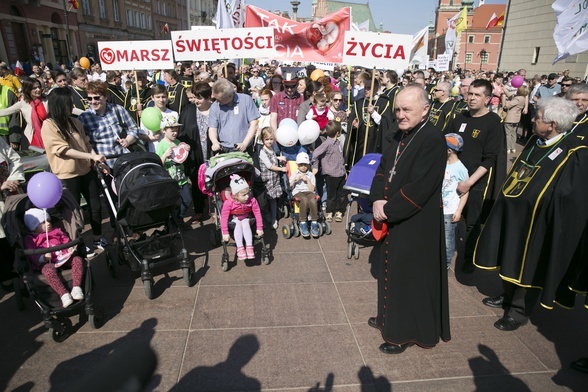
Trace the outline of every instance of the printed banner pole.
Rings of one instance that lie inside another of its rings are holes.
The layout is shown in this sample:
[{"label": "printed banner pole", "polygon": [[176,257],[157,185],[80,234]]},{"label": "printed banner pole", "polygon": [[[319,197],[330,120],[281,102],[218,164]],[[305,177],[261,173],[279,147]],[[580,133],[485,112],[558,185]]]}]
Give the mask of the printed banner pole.
[{"label": "printed banner pole", "polygon": [[[370,125],[371,115],[368,110],[368,114],[366,124],[366,129],[364,139],[363,152],[363,156],[365,156],[367,147],[368,136],[369,130]],[[374,87],[376,69],[375,65],[372,70],[371,86],[370,88],[369,97],[365,98],[368,99],[368,109],[372,102]]]}]

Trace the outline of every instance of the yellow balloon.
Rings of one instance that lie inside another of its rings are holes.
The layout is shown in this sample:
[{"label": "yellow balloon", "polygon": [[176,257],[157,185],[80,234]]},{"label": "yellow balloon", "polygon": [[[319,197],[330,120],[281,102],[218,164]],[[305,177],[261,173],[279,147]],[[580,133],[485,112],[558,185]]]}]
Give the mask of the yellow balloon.
[{"label": "yellow balloon", "polygon": [[455,86],[451,89],[451,93],[453,97],[455,97],[459,95],[459,88],[456,86]]},{"label": "yellow balloon", "polygon": [[317,69],[316,69],[311,73],[310,78],[312,81],[316,81],[323,77],[324,75],[324,74],[323,70]]},{"label": "yellow balloon", "polygon": [[79,60],[79,62],[80,66],[84,69],[89,69],[91,64],[90,65],[90,60],[86,57],[81,57]]}]

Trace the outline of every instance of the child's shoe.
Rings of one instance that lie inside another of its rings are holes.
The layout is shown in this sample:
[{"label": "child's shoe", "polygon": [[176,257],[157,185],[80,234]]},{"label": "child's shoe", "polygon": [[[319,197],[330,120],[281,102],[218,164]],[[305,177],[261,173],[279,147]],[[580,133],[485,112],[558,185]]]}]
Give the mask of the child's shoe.
[{"label": "child's shoe", "polygon": [[301,235],[305,238],[308,238],[310,235],[309,231],[308,222],[304,221],[305,222],[300,222],[299,225]]},{"label": "child's shoe", "polygon": [[239,247],[237,247],[237,256],[238,260],[244,260],[247,258],[247,254],[245,248],[246,247],[241,246]]},{"label": "child's shoe", "polygon": [[341,222],[343,219],[343,214],[341,212],[337,212],[336,211],[334,220],[337,222]]},{"label": "child's shoe", "polygon": [[82,300],[84,299],[84,295],[82,290],[81,287],[78,286],[74,286],[71,291],[71,297],[75,300]]},{"label": "child's shoe", "polygon": [[247,245],[245,251],[246,249],[246,253],[247,259],[255,259],[254,246],[250,245]]},{"label": "child's shoe", "polygon": [[327,212],[325,218],[327,222],[332,222],[333,220],[333,213],[329,212],[328,214]]},{"label": "child's shoe", "polygon": [[319,226],[318,222],[314,222],[314,220],[311,224],[311,233],[314,238],[318,238],[319,236]]},{"label": "child's shoe", "polygon": [[69,307],[74,301],[72,297],[69,293],[67,293],[61,296],[62,306],[64,308],[65,308]]}]

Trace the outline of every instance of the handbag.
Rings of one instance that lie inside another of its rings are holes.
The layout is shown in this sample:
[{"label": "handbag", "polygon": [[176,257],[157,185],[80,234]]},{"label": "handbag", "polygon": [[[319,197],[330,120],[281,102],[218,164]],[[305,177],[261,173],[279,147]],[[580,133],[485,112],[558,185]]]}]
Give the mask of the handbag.
[{"label": "handbag", "polygon": [[[143,142],[138,138],[130,145],[126,148],[131,152],[146,152],[147,149]],[[122,130],[119,136],[121,138],[126,138],[127,135],[128,125],[123,121],[118,109],[118,106],[114,106],[114,110]]]}]

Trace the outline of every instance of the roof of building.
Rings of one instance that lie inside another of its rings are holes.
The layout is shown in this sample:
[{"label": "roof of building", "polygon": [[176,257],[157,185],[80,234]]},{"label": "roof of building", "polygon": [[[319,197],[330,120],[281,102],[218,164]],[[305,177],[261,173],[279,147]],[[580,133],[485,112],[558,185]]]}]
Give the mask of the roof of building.
[{"label": "roof of building", "polygon": [[327,14],[335,12],[342,8],[347,7],[351,7],[352,22],[359,25],[369,19],[369,31],[376,32],[377,28],[373,20],[372,14],[369,5],[369,1],[364,4],[342,1],[326,0],[327,8]]},{"label": "roof of building", "polygon": [[[485,29],[488,22],[494,13],[498,18],[506,9],[506,4],[484,4],[474,9],[474,14],[469,29]],[[489,29],[489,31],[496,30],[500,30],[502,26],[496,26]]]}]

